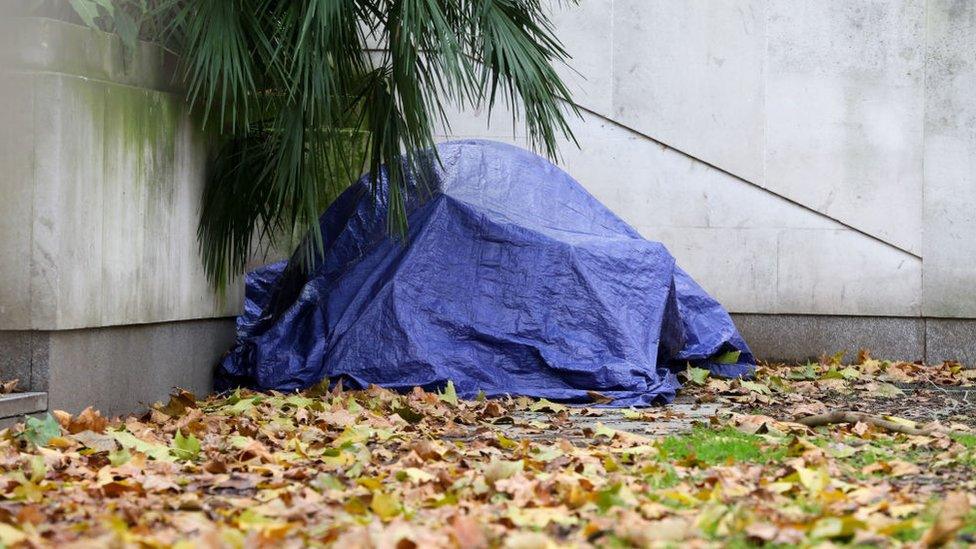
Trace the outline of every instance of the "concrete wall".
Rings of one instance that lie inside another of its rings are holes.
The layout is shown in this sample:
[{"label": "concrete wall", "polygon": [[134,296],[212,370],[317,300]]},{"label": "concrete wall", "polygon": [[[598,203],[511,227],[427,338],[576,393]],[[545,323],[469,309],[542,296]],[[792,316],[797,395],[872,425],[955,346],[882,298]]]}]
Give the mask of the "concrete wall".
[{"label": "concrete wall", "polygon": [[[648,237],[665,242],[685,268],[734,312],[744,334],[761,356],[792,359],[864,346],[894,358],[976,361],[976,170],[976,6],[961,0],[584,0],[555,12],[557,31],[573,55],[572,68],[563,69],[584,115],[572,125],[582,148],[564,144],[560,163],[595,195]],[[93,402],[110,412],[123,412],[160,397],[173,385],[206,391],[212,364],[229,343],[240,287],[220,303],[206,285],[194,237],[208,142],[172,85],[173,57],[145,43],[127,60],[117,39],[78,26],[42,19],[21,19],[0,29],[0,258],[0,378],[19,377],[30,387],[51,392],[51,406],[74,409]],[[484,112],[457,113],[441,137],[487,137],[526,145],[524,136],[499,112],[489,128]]]},{"label": "concrete wall", "polygon": [[73,410],[92,403],[109,412],[125,412],[164,397],[173,385],[208,391],[213,363],[232,341],[233,327],[225,318],[238,312],[241,288],[233,287],[223,302],[209,288],[197,251],[196,232],[209,140],[187,111],[183,94],[172,86],[174,56],[145,43],[128,58],[116,37],[59,21],[38,19],[3,19],[0,35],[0,104],[4,122],[0,127],[0,352],[0,378],[20,377],[22,387],[50,391],[50,406]]},{"label": "concrete wall", "polygon": [[5,266],[0,296],[0,330],[56,330],[232,315],[239,305],[235,293],[221,304],[208,287],[196,249],[196,227],[207,149],[198,121],[190,120],[182,94],[169,88],[173,69],[162,51],[146,44],[127,62],[118,39],[74,25],[43,19],[23,19],[10,39],[18,45],[8,49],[18,54],[4,80],[14,101],[12,114],[19,119],[4,134],[2,188],[11,199],[0,201],[0,219],[4,219],[0,256],[19,260]]},{"label": "concrete wall", "polygon": [[[563,145],[561,165],[647,237],[664,242],[689,272],[734,312],[764,315],[841,315],[915,319],[926,317],[976,318],[976,170],[976,3],[959,0],[585,0],[555,9],[556,31],[575,58],[564,73],[584,114],[573,126],[581,146]],[[502,116],[489,128],[480,113],[458,113],[444,137],[488,137],[526,144]],[[950,329],[958,356],[976,354],[976,328]],[[912,341],[919,357],[925,355],[925,324],[912,324],[898,341]],[[837,337],[823,345],[854,346]]]}]

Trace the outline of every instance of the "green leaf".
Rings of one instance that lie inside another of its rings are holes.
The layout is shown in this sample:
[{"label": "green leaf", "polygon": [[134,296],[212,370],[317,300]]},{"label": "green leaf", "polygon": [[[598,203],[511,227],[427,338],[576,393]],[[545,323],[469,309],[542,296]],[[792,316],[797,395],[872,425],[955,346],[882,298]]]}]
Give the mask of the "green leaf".
[{"label": "green leaf", "polygon": [[765,395],[771,395],[772,393],[769,387],[763,384],[756,382],[744,380],[740,382],[742,387],[747,389],[752,392],[754,392]]},{"label": "green leaf", "polygon": [[220,411],[229,415],[235,416],[243,414],[252,409],[263,400],[261,397],[253,397],[239,400],[232,405],[224,408]]},{"label": "green leaf", "polygon": [[122,465],[126,463],[131,459],[131,455],[127,448],[122,447],[118,450],[110,452],[108,456],[110,462],[112,466],[117,467]]},{"label": "green leaf", "polygon": [[110,431],[109,434],[115,438],[123,448],[131,449],[144,454],[153,459],[160,461],[174,461],[169,448],[159,444],[154,444],[146,442],[136,437],[132,433],[125,431]]},{"label": "green leaf", "polygon": [[720,364],[737,364],[740,358],[741,351],[737,350],[734,350],[715,355],[712,359],[715,363]]},{"label": "green leaf", "polygon": [[[117,13],[116,14],[115,6],[113,0],[90,0],[97,4],[101,7],[107,12],[110,17],[116,17]],[[121,10],[118,12],[121,13]]]},{"label": "green leaf", "polygon": [[95,20],[99,15],[98,4],[91,0],[69,0],[70,5],[86,25],[93,28],[97,28]]},{"label": "green leaf", "polygon": [[844,375],[833,366],[831,366],[827,372],[823,373],[820,377],[820,379],[844,379]]},{"label": "green leaf", "polygon": [[187,461],[194,460],[199,456],[201,449],[200,441],[191,434],[185,438],[179,429],[178,430],[173,440],[172,451],[173,455],[179,459]]},{"label": "green leaf", "polygon": [[706,381],[710,374],[709,370],[701,368],[694,367],[689,365],[687,369],[688,379],[693,383],[697,385],[704,385]]},{"label": "green leaf", "polygon": [[139,37],[139,28],[138,24],[129,14],[120,9],[115,15],[113,19],[115,32],[120,38],[126,51],[130,53],[134,52],[138,45]]},{"label": "green leaf", "polygon": [[43,420],[35,417],[30,417],[26,420],[23,434],[24,438],[36,446],[43,447],[53,438],[61,436],[61,427],[55,418],[49,412]]},{"label": "green leaf", "polygon": [[798,380],[813,380],[817,379],[817,370],[815,364],[807,362],[801,371],[797,370],[791,370],[787,376],[789,379]]},{"label": "green leaf", "polygon": [[394,411],[403,419],[409,423],[414,424],[418,423],[424,419],[424,415],[415,411],[411,408],[407,406],[400,407]]},{"label": "green leaf", "polygon": [[601,513],[606,513],[610,508],[618,506],[626,506],[626,501],[620,497],[620,493],[622,486],[619,482],[597,492],[594,502],[597,506]]},{"label": "green leaf", "polygon": [[340,491],[345,489],[345,486],[333,475],[326,473],[319,473],[310,483],[311,487],[319,492],[323,492],[329,490],[333,490]]},{"label": "green leaf", "polygon": [[438,394],[438,398],[442,401],[452,405],[457,406],[458,404],[458,397],[452,380],[448,380],[446,387],[442,394],[440,391]]}]

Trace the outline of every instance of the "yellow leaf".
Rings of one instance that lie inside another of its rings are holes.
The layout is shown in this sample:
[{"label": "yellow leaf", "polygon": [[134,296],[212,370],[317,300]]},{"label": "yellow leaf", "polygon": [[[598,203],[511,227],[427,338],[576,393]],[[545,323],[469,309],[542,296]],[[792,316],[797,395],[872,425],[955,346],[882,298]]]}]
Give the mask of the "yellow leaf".
[{"label": "yellow leaf", "polygon": [[895,416],[884,416],[884,419],[888,420],[901,425],[913,428],[917,426],[914,421],[899,417]]},{"label": "yellow leaf", "polygon": [[18,544],[26,539],[26,535],[18,529],[6,523],[0,523],[0,543],[7,547]]},{"label": "yellow leaf", "polygon": [[497,433],[497,440],[501,448],[508,450],[510,450],[518,446],[518,443],[513,440],[508,438],[501,433]]},{"label": "yellow leaf", "polygon": [[846,537],[852,535],[858,530],[864,527],[864,523],[850,516],[845,517],[826,517],[817,521],[810,533],[811,537],[818,538],[827,538]]},{"label": "yellow leaf", "polygon": [[830,482],[830,478],[825,468],[814,469],[803,467],[797,467],[796,470],[801,484],[809,491],[813,494],[818,494],[828,487]]},{"label": "yellow leaf", "polygon": [[364,487],[372,491],[379,490],[382,486],[381,479],[374,477],[361,477],[356,480],[356,484]]},{"label": "yellow leaf", "polygon": [[594,438],[602,436],[612,439],[618,435],[618,431],[614,429],[610,428],[606,426],[601,422],[596,425],[594,429]]},{"label": "yellow leaf", "polygon": [[661,494],[663,498],[673,501],[680,504],[692,506],[702,503],[699,500],[684,492],[675,490],[669,490],[671,491],[666,491]]},{"label": "yellow leaf", "polygon": [[792,482],[781,481],[770,483],[765,486],[765,489],[771,492],[778,493],[782,494],[787,492],[794,488],[796,484]]},{"label": "yellow leaf", "polygon": [[388,521],[397,516],[400,512],[400,505],[398,501],[393,495],[378,491],[374,491],[370,507],[371,510],[384,521]]},{"label": "yellow leaf", "polygon": [[416,484],[433,481],[435,478],[433,475],[415,467],[408,467],[402,471],[409,480]]},{"label": "yellow leaf", "polygon": [[557,413],[568,410],[565,405],[554,403],[544,398],[535,402],[529,406],[529,410],[535,412],[546,411],[554,413]]},{"label": "yellow leaf", "polygon": [[508,507],[507,517],[518,527],[522,527],[545,528],[548,524],[553,523],[563,526],[571,526],[578,523],[578,519],[564,507],[551,507],[527,508],[515,506]]}]

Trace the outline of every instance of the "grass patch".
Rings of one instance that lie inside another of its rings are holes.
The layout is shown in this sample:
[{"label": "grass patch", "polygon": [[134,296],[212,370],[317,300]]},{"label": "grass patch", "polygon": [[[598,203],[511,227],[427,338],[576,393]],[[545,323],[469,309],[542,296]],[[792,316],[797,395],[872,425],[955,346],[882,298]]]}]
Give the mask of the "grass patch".
[{"label": "grass patch", "polygon": [[962,433],[952,433],[951,438],[968,449],[976,449],[976,435],[972,434]]},{"label": "grass patch", "polygon": [[771,448],[769,443],[759,436],[743,433],[730,427],[717,430],[697,425],[689,435],[669,436],[659,443],[662,459],[673,461],[693,462],[711,465],[726,463],[766,463],[780,460],[786,456],[787,449],[782,446]]},{"label": "grass patch", "polygon": [[965,524],[958,534],[963,535],[972,537],[976,537],[976,509],[972,509],[968,514],[965,520]]}]

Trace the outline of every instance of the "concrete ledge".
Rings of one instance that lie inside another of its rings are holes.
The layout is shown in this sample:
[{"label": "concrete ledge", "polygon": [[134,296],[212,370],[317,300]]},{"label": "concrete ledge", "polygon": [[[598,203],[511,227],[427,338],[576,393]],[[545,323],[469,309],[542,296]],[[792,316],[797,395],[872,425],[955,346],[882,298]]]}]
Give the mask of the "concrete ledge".
[{"label": "concrete ledge", "polygon": [[0,395],[0,418],[20,417],[29,414],[47,410],[47,393],[41,392],[28,392],[26,393],[15,393]]},{"label": "concrete ledge", "polygon": [[0,356],[9,355],[15,359],[0,363],[0,377],[8,378],[28,372],[31,380],[30,390],[49,392],[48,409],[62,409],[75,414],[90,405],[109,415],[141,411],[154,402],[164,399],[174,387],[182,387],[201,395],[211,391],[213,368],[219,358],[232,345],[234,337],[234,320],[225,318],[61,331],[0,332]]},{"label": "concrete ledge", "polygon": [[795,362],[818,358],[822,355],[845,351],[849,359],[854,358],[860,349],[869,349],[875,358],[912,361],[923,360],[930,363],[956,360],[968,367],[976,367],[976,319],[959,319],[802,315],[732,314],[735,323],[757,357],[765,360]]},{"label": "concrete ledge", "polygon": [[11,427],[20,422],[25,421],[27,416],[47,411],[48,405],[47,393],[41,392],[29,392],[27,393],[17,393],[0,395],[0,429],[5,429]]}]

